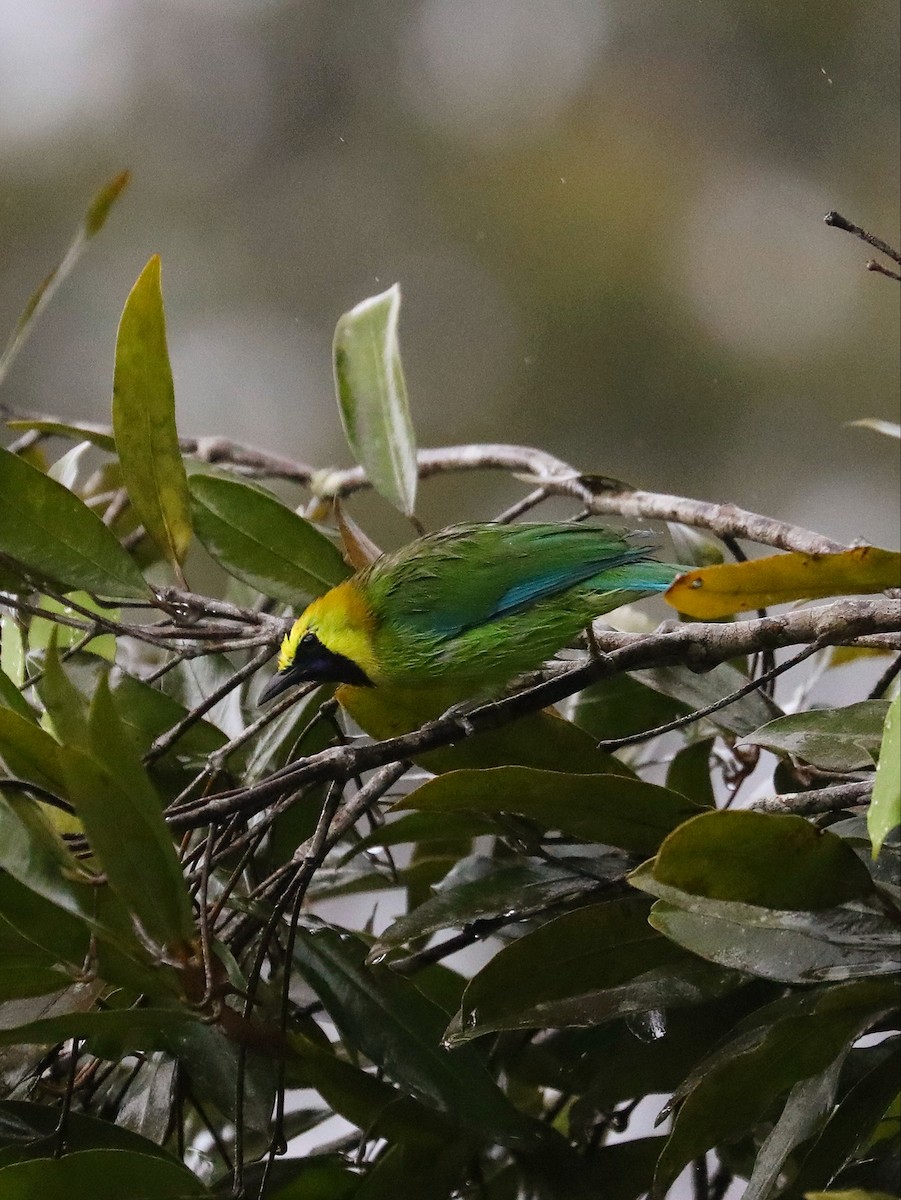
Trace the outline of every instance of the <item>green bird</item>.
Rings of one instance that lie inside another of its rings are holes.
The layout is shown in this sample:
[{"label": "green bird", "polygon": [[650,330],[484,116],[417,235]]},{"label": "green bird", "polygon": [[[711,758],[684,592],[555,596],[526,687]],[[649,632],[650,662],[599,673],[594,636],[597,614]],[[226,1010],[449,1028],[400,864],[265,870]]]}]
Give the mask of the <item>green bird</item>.
[{"label": "green bird", "polygon": [[582,524],[463,524],[421,537],[396,552],[385,555],[312,602],[292,626],[281,647],[277,673],[261,695],[261,704],[299,682],[338,682],[337,699],[365,731],[380,738],[415,728],[460,701],[497,694],[513,677],[533,669],[571,642],[598,616],[647,595],[665,590],[683,568],[655,562],[638,535]]}]

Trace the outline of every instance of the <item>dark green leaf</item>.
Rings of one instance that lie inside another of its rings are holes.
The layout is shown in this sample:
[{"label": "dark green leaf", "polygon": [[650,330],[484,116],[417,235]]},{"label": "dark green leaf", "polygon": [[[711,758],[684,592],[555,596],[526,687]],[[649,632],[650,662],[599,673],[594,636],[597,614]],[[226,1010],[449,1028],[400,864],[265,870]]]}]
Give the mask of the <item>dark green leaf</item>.
[{"label": "dark green leaf", "polygon": [[89,841],[113,887],[135,915],[148,936],[159,945],[174,948],[190,940],[193,934],[190,900],[168,828],[163,820],[162,806],[115,711],[104,683],[98,690],[91,713],[92,741],[95,750],[105,750],[106,763],[74,750],[67,753],[63,767],[69,795],[86,830]]},{"label": "dark green leaf", "polygon": [[475,1127],[485,1136],[509,1146],[526,1145],[535,1137],[531,1125],[509,1104],[472,1047],[451,1053],[442,1044],[446,1015],[410,983],[384,968],[365,966],[367,947],[360,939],[319,926],[298,928],[295,956],[299,967],[350,1045],[356,1047],[383,1070],[385,1075],[433,1107]]},{"label": "dark green leaf", "polygon": [[793,1086],[789,1093],[780,1117],[761,1145],[748,1186],[741,1200],[766,1200],[779,1179],[789,1156],[796,1147],[812,1136],[822,1126],[832,1109],[844,1060],[851,1047],[849,1042],[824,1070],[801,1080]]},{"label": "dark green leaf", "polygon": [[63,590],[81,589],[94,593],[146,600],[150,593],[138,567],[104,523],[70,491],[7,450],[0,448],[0,551],[8,555],[37,579],[48,579],[62,585]]},{"label": "dark green leaf", "polygon": [[778,909],[812,910],[831,907],[872,893],[872,881],[865,866],[845,841],[797,816],[743,811],[706,812],[684,823],[665,840],[653,864],[652,873],[643,867],[633,879],[636,885],[652,891],[652,881],[692,895]]},{"label": "dark green leaf", "polygon": [[851,771],[873,766],[875,753],[880,745],[889,702],[884,700],[866,700],[840,708],[805,711],[778,718],[759,728],[743,739],[743,744],[758,745],[777,753],[798,758],[822,770]]},{"label": "dark green leaf", "polygon": [[798,1083],[822,1072],[862,1034],[898,1003],[897,986],[886,982],[867,981],[835,986],[822,991],[791,997],[790,1002],[771,1006],[774,1019],[767,1022],[765,1009],[758,1015],[755,1026],[703,1062],[683,1091],[674,1126],[658,1164],[654,1195],[662,1198],[686,1164],[713,1147],[747,1133],[764,1117],[775,1101]]},{"label": "dark green leaf", "polygon": [[[37,1158],[52,1157],[56,1154],[58,1140],[55,1136],[59,1121],[59,1114],[55,1107],[29,1102],[5,1100],[0,1102],[0,1161],[4,1166],[10,1162]],[[108,1148],[117,1148],[151,1156],[170,1163],[175,1161],[170,1154],[151,1141],[107,1120],[102,1120],[74,1111],[69,1114],[66,1130],[66,1147],[68,1151]]]},{"label": "dark green leaf", "polygon": [[794,1180],[789,1194],[794,1200],[812,1189],[825,1187],[852,1158],[866,1151],[871,1137],[892,1100],[898,1095],[901,1058],[899,1051],[899,1039],[895,1037],[873,1047],[852,1051],[849,1066],[856,1057],[872,1056],[871,1064],[839,1099],[838,1106],[830,1116],[816,1140],[810,1145]]},{"label": "dark green leaf", "polygon": [[262,593],[293,605],[319,595],[349,576],[350,572],[337,547],[311,524],[261,488],[216,475],[193,474],[190,481],[192,508],[197,536],[212,556],[230,573]]},{"label": "dark green leaf", "polygon": [[609,775],[577,775],[519,767],[500,767],[481,771],[465,770],[452,772],[431,780],[394,806],[394,810],[409,809],[490,813],[514,812],[535,821],[547,828],[639,853],[653,853],[667,834],[700,810],[698,805],[667,789],[635,779]]},{"label": "dark green leaf", "polygon": [[[171,697],[140,679],[118,671],[110,681],[110,691],[120,719],[140,752],[146,752],[157,737],[186,717],[187,709]],[[205,720],[200,720],[187,729],[177,744],[177,756],[196,760],[202,759],[225,744],[226,738],[223,732]]]},{"label": "dark green leaf", "polygon": [[809,913],[773,910],[733,902],[696,899],[686,905],[681,899],[677,906],[662,900],[653,907],[650,920],[654,927],[685,948],[721,966],[788,983],[805,984],[814,982],[893,974],[901,967],[897,929],[887,917],[877,913],[840,908]]},{"label": "dark green leaf", "polygon": [[676,753],[669,767],[666,778],[666,786],[698,803],[711,808],[715,807],[715,798],[711,776],[711,754],[713,746],[713,739],[706,739],[688,744]]},{"label": "dark green leaf", "polygon": [[39,1159],[13,1164],[0,1169],[0,1192],[6,1200],[69,1200],[122,1200],[126,1196],[131,1200],[186,1200],[211,1194],[190,1171],[180,1163],[122,1150],[105,1149],[80,1151],[56,1159]]},{"label": "dark green leaf", "polygon": [[470,982],[451,1032],[455,1044],[494,1030],[593,1025],[616,1017],[671,1005],[692,1004],[735,986],[741,977],[713,968],[656,933],[647,923],[648,903],[642,897],[630,896],[620,900],[587,906],[556,917],[502,949]]},{"label": "dark green leaf", "polygon": [[[633,677],[643,684],[685,704],[691,709],[703,708],[738,690],[748,683],[748,676],[727,663],[723,663],[700,675],[684,666],[661,667],[633,672]],[[764,723],[780,715],[781,709],[768,697],[759,690],[746,695],[704,719],[719,728],[740,735],[748,734]]]},{"label": "dark green leaf", "polygon": [[335,382],[340,412],[348,442],[357,461],[363,466],[376,490],[404,513],[410,515],[414,511],[418,478],[415,442],[398,342],[398,324],[401,298],[399,284],[387,291],[364,300],[340,318],[335,331],[333,346]]},{"label": "dark green leaf", "polygon": [[689,711],[688,705],[649,688],[628,674],[620,674],[601,681],[579,694],[572,716],[574,723],[600,740],[628,737],[666,723]]},{"label": "dark green leaf", "polygon": [[99,1056],[115,1060],[135,1051],[172,1050],[185,1024],[195,1024],[199,1017],[186,1009],[131,1008],[67,1013],[0,1030],[0,1045],[51,1045],[72,1038],[84,1039],[89,1049]]},{"label": "dark green leaf", "polygon": [[319,1092],[333,1110],[360,1129],[391,1140],[403,1140],[433,1133],[444,1137],[456,1135],[460,1132],[453,1122],[409,1094],[399,1090],[384,1080],[362,1070],[302,1036],[293,1036],[291,1040],[293,1052],[292,1068],[296,1073],[295,1084],[312,1087]]},{"label": "dark green leaf", "polygon": [[135,283],[124,307],[117,336],[113,393],[113,429],[126,491],[144,527],[179,576],[192,535],[187,477],[181,456],[175,422],[174,391],[166,341],[165,322],[160,281],[160,258],[152,257]]},{"label": "dark green leaf", "polygon": [[610,860],[578,859],[571,863],[561,862],[559,866],[536,862],[499,868],[480,878],[454,886],[444,886],[432,897],[413,911],[397,919],[381,935],[369,956],[373,962],[392,948],[447,928],[464,926],[476,921],[505,914],[515,921],[516,914],[573,899],[608,885],[614,874],[623,874],[627,866],[625,858],[609,856]]}]

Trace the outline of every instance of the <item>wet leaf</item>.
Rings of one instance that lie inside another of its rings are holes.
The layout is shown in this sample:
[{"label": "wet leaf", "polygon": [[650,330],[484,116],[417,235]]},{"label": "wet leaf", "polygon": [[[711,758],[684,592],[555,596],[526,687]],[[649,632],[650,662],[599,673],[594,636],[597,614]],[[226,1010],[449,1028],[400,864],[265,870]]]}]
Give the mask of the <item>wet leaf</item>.
[{"label": "wet leaf", "polygon": [[736,986],[742,976],[713,967],[659,935],[647,924],[648,902],[642,897],[630,896],[623,899],[585,906],[554,918],[500,950],[466,987],[460,1012],[448,1031],[455,1045],[495,1030],[579,1026],[593,1026],[616,1017],[671,1005],[692,1004]]},{"label": "wet leaf", "polygon": [[518,912],[571,900],[608,885],[616,866],[621,874],[625,869],[625,858],[615,857],[612,863],[582,857],[572,863],[562,861],[559,866],[537,862],[494,869],[488,875],[451,887],[443,887],[417,908],[393,922],[380,936],[370,954],[370,961],[378,961],[392,948],[444,929],[461,927],[476,921],[509,913],[512,921]]},{"label": "wet leaf", "polygon": [[823,770],[840,771],[854,771],[873,766],[875,754],[881,742],[890,702],[883,700],[866,700],[842,708],[813,710],[787,715],[770,722],[745,737],[742,744],[759,745],[774,752],[795,757]]},{"label": "wet leaf", "polygon": [[335,382],[341,418],[350,448],[377,491],[408,516],[414,512],[418,477],[415,442],[398,342],[398,324],[401,300],[399,284],[363,301],[341,317],[337,324],[333,345]]},{"label": "wet leaf", "polygon": [[160,258],[152,256],[127,298],[120,321],[116,345],[112,416],[114,435],[126,490],[142,524],[181,580],[181,566],[190,544],[192,533],[188,487],[175,424],[174,392],[166,340],[165,321],[160,280]]},{"label": "wet leaf", "polygon": [[901,554],[863,545],[841,553],[812,555],[790,552],[738,563],[721,564],[690,571],[680,576],[665,593],[665,601],[680,612],[697,619],[708,620],[788,602],[844,595],[867,594],[901,586]]}]

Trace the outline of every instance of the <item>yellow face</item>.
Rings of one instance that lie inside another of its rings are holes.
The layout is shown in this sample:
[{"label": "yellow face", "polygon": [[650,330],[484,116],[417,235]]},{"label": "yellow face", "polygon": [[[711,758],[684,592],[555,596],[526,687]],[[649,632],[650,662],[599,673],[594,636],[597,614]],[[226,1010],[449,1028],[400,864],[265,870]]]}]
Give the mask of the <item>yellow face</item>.
[{"label": "yellow face", "polygon": [[278,662],[279,671],[284,671],[294,663],[302,638],[308,633],[313,634],[326,649],[351,661],[375,684],[379,683],[380,671],[373,644],[375,620],[359,588],[352,580],[348,580],[312,602],[295,622],[283,641]]}]

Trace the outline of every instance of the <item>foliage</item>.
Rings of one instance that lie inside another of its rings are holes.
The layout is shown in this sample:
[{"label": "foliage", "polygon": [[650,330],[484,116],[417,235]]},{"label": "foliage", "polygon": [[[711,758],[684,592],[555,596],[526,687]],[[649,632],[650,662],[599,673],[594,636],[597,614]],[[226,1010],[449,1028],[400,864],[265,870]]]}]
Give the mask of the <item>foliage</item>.
[{"label": "foliage", "polygon": [[[528,447],[477,447],[415,452],[398,346],[396,287],[340,318],[335,345],[338,398],[351,445],[380,493],[412,517],[418,475],[480,467],[508,469],[536,488],[510,520],[556,494],[592,511],[671,520],[685,565],[729,572],[730,612],[794,594],[830,598],[830,604],[785,615],[626,633],[596,625],[590,650],[527,681],[508,698],[444,717],[391,742],[350,741],[323,689],[285,696],[262,714],[255,702],[291,612],[345,577],[367,543],[338,502],[368,486],[363,470],[317,472],[246,446],[178,439],[157,260],[151,259],[128,298],[118,336],[111,429],[18,414],[8,421],[20,439],[0,455],[0,1195],[10,1197],[263,1195],[280,1200],[377,1200],[381,1196],[663,1200],[688,1168],[696,1197],[722,1197],[735,1177],[748,1198],[891,1194],[898,1187],[899,815],[897,686],[898,600],[884,595],[886,552],[840,548],[815,534],[730,507],[619,489]],[[835,646],[883,672],[876,685],[827,710],[810,702],[810,682],[838,667]],[[734,550],[737,537],[791,553],[757,561],[749,581],[716,564],[719,538]],[[786,711],[773,698],[775,678],[808,658],[812,674]],[[97,231],[122,184],[114,180],[91,209],[82,240]],[[29,302],[4,365],[42,305]],[[386,924],[376,905],[387,895],[404,909]],[[785,645],[803,648],[778,666],[771,655]],[[52,459],[59,438],[79,449]],[[452,956],[480,943],[479,960]]]}]

